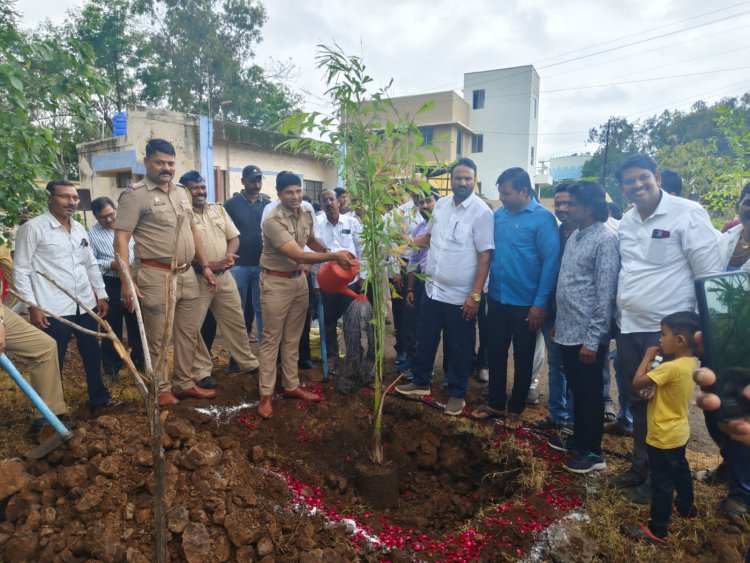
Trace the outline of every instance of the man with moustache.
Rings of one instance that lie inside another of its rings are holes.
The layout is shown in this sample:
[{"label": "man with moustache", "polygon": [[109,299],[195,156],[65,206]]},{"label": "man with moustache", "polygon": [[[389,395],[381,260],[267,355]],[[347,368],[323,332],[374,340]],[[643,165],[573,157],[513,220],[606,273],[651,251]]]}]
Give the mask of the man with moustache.
[{"label": "man with moustache", "polygon": [[420,311],[419,324],[420,330],[412,382],[395,388],[402,395],[422,396],[429,395],[435,357],[442,334],[447,360],[447,388],[449,399],[443,412],[450,416],[460,415],[465,405],[464,398],[471,369],[474,346],[475,323],[494,247],[492,227],[492,210],[473,192],[476,185],[476,165],[471,159],[461,158],[451,168],[450,173],[453,196],[441,198],[435,205],[424,235],[408,240],[418,247],[429,247],[426,266],[428,277]]},{"label": "man with moustache", "polygon": [[[114,297],[110,303],[107,320],[118,339],[122,340],[123,328],[123,320],[126,324],[128,343],[131,347],[131,358],[138,369],[143,370],[144,354],[136,315],[122,308],[122,303],[118,297],[121,293],[121,283],[114,254],[115,225],[117,210],[114,202],[109,197],[101,197],[91,201],[91,209],[97,221],[89,230],[91,247],[102,274],[107,294]],[[123,362],[115,350],[111,339],[102,339],[102,358],[105,376],[116,382]],[[134,242],[130,239],[128,263],[132,265],[133,260]]]},{"label": "man with moustache", "polygon": [[239,231],[239,247],[236,253],[239,257],[235,259],[235,264],[230,271],[236,282],[243,309],[244,310],[250,292],[255,316],[255,323],[258,342],[262,341],[262,315],[260,301],[260,289],[259,282],[261,270],[260,263],[262,248],[262,239],[261,226],[264,209],[270,201],[262,192],[263,174],[260,168],[255,165],[248,165],[243,169],[241,181],[244,189],[233,196],[224,203],[225,210]]},{"label": "man with moustache", "polygon": [[[323,190],[319,197],[324,214],[316,218],[315,231],[317,239],[328,249],[334,252],[346,251],[356,256],[361,260],[362,244],[361,235],[362,227],[358,219],[350,215],[342,215],[339,210],[339,203],[334,190]],[[338,356],[337,323],[353,300],[351,296],[340,293],[331,294],[319,290],[324,312],[325,330],[325,342],[327,348],[330,368],[335,368],[335,360]],[[359,275],[352,282],[350,288],[356,293],[358,289]],[[317,290],[317,281],[313,284]]]},{"label": "man with moustache", "polygon": [[[140,302],[152,365],[157,366],[166,320],[167,288],[171,275],[173,241],[177,236],[176,259],[177,288],[172,336],[174,347],[174,378],[170,377],[166,368],[158,374],[158,405],[164,407],[178,404],[180,399],[215,399],[216,393],[197,386],[191,376],[193,359],[202,318],[196,315],[200,299],[200,283],[205,283],[211,291],[215,291],[217,282],[206,257],[190,203],[186,191],[172,182],[175,171],[175,150],[172,144],[162,139],[151,139],[146,145],[144,163],[147,175],[121,196],[115,228],[115,252],[121,256],[128,256],[131,235],[135,240],[135,259],[133,269],[133,279]],[[124,308],[134,312],[135,303],[129,287],[122,285],[121,296]],[[194,257],[197,261],[202,280],[196,277],[191,267]],[[185,216],[180,232],[175,233],[179,216]]]},{"label": "man with moustache", "polygon": [[97,331],[99,325],[76,302],[37,273],[45,272],[76,296],[88,307],[96,310],[101,317],[106,317],[108,310],[108,298],[103,279],[91,249],[88,236],[82,225],[71,217],[78,210],[79,196],[74,184],[66,180],[53,180],[47,184],[48,198],[48,211],[22,225],[17,233],[14,269],[17,292],[31,304],[29,311],[30,322],[53,338],[57,342],[58,364],[62,373],[65,354],[71,337],[75,334],[77,347],[86,373],[89,407],[93,410],[116,405],[103,382],[101,371],[101,352],[97,338],[80,332],[56,319],[47,317],[42,308],[86,329]]},{"label": "man with moustache", "polygon": [[[228,351],[241,372],[258,373],[259,362],[250,349],[247,337],[243,311],[235,280],[229,273],[229,269],[233,267],[237,256],[236,252],[239,246],[239,232],[225,210],[221,205],[206,203],[207,192],[205,182],[198,171],[191,171],[180,177],[180,183],[187,188],[191,195],[195,221],[211,270],[217,278],[217,289],[213,293],[204,284],[201,288],[196,315],[202,319],[210,309],[222,335]],[[193,363],[192,377],[201,387],[216,386],[215,382],[205,382],[206,378],[213,379],[211,372],[213,366],[210,354],[202,338],[199,338],[195,359]]]},{"label": "man with moustache", "polygon": [[626,389],[630,399],[633,422],[633,450],[630,469],[610,479],[608,484],[620,488],[629,488],[623,494],[628,501],[638,504],[648,504],[651,500],[646,443],[647,424],[646,415],[647,403],[633,387],[632,381],[647,348],[659,345],[661,320],[671,313],[694,310],[696,306],[694,279],[723,271],[719,246],[719,234],[712,226],[708,214],[699,204],[683,198],[670,195],[660,188],[661,177],[655,161],[646,155],[635,155],[623,162],[615,173],[624,195],[635,205],[623,216],[619,229],[621,267],[618,281],[617,296],[620,330],[617,341],[619,359],[618,388]]},{"label": "man with moustache", "polygon": [[[263,339],[261,346],[260,395],[258,415],[267,420],[273,415],[272,401],[277,375],[277,356],[281,356],[283,396],[308,401],[320,401],[319,395],[304,390],[299,386],[298,369],[298,346],[309,303],[309,292],[306,278],[299,266],[303,264],[314,264],[334,260],[347,269],[353,264],[351,256],[346,252],[329,252],[313,233],[314,213],[307,207],[303,207],[302,182],[300,177],[290,171],[281,171],[276,178],[276,188],[280,203],[270,212],[262,224],[263,240],[263,250],[261,258],[261,304],[265,321]],[[305,252],[305,246],[309,247],[310,252]]]},{"label": "man with moustache", "polygon": [[[548,302],[554,288],[559,267],[559,234],[554,216],[535,200],[531,180],[527,172],[522,168],[514,167],[501,172],[496,184],[503,207],[494,212],[494,229],[495,251],[490,270],[487,310],[489,381],[489,404],[472,413],[480,420],[506,416],[506,424],[514,429],[523,425],[522,416],[531,382],[537,332],[544,324]],[[509,347],[513,343],[514,375],[512,392],[509,398],[506,390]]]}]

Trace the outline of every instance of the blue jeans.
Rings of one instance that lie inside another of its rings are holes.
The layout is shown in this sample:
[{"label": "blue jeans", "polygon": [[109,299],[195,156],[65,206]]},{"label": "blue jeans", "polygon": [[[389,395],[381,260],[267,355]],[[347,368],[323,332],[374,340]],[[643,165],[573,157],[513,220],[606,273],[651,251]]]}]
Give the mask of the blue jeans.
[{"label": "blue jeans", "polygon": [[553,341],[550,335],[554,322],[545,322],[542,331],[547,349],[548,375],[549,391],[548,408],[550,418],[559,424],[573,424],[573,396],[569,391],[563,365],[561,346]]},{"label": "blue jeans", "polygon": [[603,367],[603,395],[605,407],[605,412],[612,408],[613,401],[610,394],[611,378],[611,372],[610,363],[616,359],[616,350],[612,351],[610,348],[610,343],[607,343],[607,352]]},{"label": "blue jeans", "polygon": [[[101,352],[99,342],[96,337],[79,332],[67,325],[53,318],[48,317],[49,325],[44,331],[56,341],[60,371],[62,375],[64,359],[71,336],[75,333],[77,347],[82,361],[86,377],[89,405],[92,409],[106,406],[111,397],[102,379],[101,368]],[[86,314],[78,312],[78,314],[66,316],[64,318],[79,325],[84,328],[95,331],[99,328],[97,322]]]},{"label": "blue jeans", "polygon": [[473,336],[475,332],[475,319],[465,320],[462,315],[461,306],[430,299],[425,291],[419,310],[418,339],[416,355],[413,371],[413,383],[420,386],[429,386],[432,378],[433,367],[437,350],[442,334],[444,350],[444,355],[447,359],[447,369],[446,374],[448,395],[452,398],[463,398],[466,392],[468,379],[471,368],[473,352]]},{"label": "blue jeans", "polygon": [[246,304],[248,291],[250,289],[252,293],[252,303],[255,314],[256,332],[259,344],[262,340],[262,318],[260,298],[260,290],[259,279],[261,270],[261,266],[251,266],[235,265],[230,270],[235,280],[239,293],[243,310]]},{"label": "blue jeans", "polygon": [[[619,350],[615,349],[613,353],[613,364],[615,372],[615,379],[618,391],[618,403],[619,411],[617,415],[617,420],[622,427],[630,433],[633,429],[633,418],[631,410],[631,399],[628,390],[628,382],[623,380],[622,371],[620,364]],[[604,369],[609,372],[608,362]]]}]

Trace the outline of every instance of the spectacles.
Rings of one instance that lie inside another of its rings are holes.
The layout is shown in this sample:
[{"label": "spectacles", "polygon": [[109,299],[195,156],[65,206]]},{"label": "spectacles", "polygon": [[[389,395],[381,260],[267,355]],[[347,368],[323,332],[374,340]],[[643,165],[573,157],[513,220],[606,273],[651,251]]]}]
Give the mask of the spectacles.
[{"label": "spectacles", "polygon": [[64,200],[73,201],[71,202],[76,202],[80,201],[80,199],[77,195],[57,194],[53,194],[54,196]]},{"label": "spectacles", "polygon": [[115,212],[112,212],[106,215],[100,215],[96,216],[97,221],[103,222],[104,221],[108,221],[115,218],[116,214]]}]

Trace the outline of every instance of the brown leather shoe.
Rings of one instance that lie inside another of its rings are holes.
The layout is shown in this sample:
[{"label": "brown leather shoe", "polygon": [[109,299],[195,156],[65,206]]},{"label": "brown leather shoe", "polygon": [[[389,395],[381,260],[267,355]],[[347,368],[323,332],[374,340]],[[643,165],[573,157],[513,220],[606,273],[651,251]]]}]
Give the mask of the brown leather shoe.
[{"label": "brown leather shoe", "polygon": [[261,395],[259,404],[257,408],[258,415],[263,419],[267,419],[271,418],[273,414],[272,405],[272,395]]},{"label": "brown leather shoe", "polygon": [[201,388],[195,385],[193,387],[175,392],[173,395],[179,399],[213,399],[217,397],[215,391]]},{"label": "brown leather shoe", "polygon": [[158,403],[159,407],[163,407],[172,406],[179,404],[179,401],[172,392],[166,391],[168,392],[161,393],[158,397]]},{"label": "brown leather shoe", "polygon": [[306,391],[299,387],[289,390],[285,390],[281,393],[284,398],[294,399],[298,399],[306,401],[315,402],[320,401],[324,398],[316,394]]}]

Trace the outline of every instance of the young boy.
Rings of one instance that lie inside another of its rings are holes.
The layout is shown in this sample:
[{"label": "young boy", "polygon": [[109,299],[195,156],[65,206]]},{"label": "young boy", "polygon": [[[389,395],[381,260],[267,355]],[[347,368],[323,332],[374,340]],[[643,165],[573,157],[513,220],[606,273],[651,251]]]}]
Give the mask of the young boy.
[{"label": "young boy", "polygon": [[[667,530],[673,503],[679,515],[686,517],[696,516],[691,475],[685,455],[686,446],[690,433],[688,421],[688,404],[694,392],[693,371],[699,366],[695,353],[696,345],[693,334],[700,329],[699,316],[693,312],[679,312],[666,316],[661,323],[660,347],[649,347],[633,379],[633,385],[638,391],[655,384],[655,391],[647,406],[647,446],[652,493],[650,521],[643,525],[625,523],[621,525],[621,532],[630,537],[654,544],[666,543]],[[651,369],[651,365],[659,354],[674,358]],[[677,494],[673,501],[675,490]]]}]

